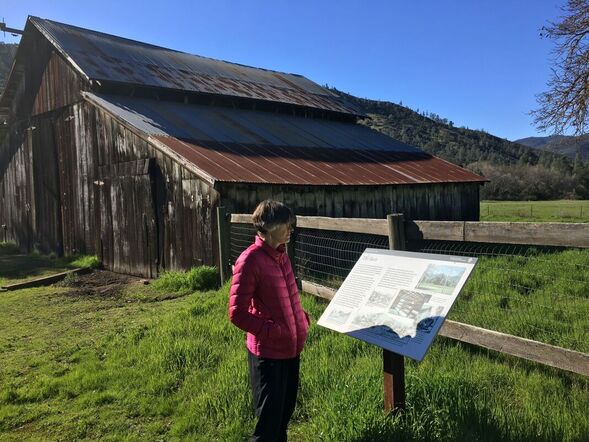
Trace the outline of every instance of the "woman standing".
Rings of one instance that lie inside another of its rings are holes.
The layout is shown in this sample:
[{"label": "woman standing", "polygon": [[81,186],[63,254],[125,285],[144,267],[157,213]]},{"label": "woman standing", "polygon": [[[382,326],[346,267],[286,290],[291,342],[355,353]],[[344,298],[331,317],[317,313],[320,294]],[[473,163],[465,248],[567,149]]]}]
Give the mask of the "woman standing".
[{"label": "woman standing", "polygon": [[253,223],[257,230],[256,241],[242,253],[235,263],[230,294],[229,316],[232,323],[247,333],[246,345],[248,352],[249,375],[254,407],[258,420],[251,441],[264,441],[271,442],[287,440],[287,426],[295,408],[299,379],[300,354],[306,339],[310,322],[308,316],[302,308],[296,283],[290,260],[285,252],[285,245],[289,240],[296,218],[288,207],[278,201],[266,200],[259,204],[253,213]]}]

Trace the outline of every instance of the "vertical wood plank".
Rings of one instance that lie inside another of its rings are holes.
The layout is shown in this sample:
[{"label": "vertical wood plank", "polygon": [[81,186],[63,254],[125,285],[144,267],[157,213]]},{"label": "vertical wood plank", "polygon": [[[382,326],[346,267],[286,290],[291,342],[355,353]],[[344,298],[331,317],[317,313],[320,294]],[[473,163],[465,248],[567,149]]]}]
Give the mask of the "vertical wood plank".
[{"label": "vertical wood plank", "polygon": [[220,282],[222,286],[230,277],[230,270],[229,259],[230,255],[229,251],[230,241],[230,225],[225,207],[217,207],[218,240],[219,248],[219,260]]}]

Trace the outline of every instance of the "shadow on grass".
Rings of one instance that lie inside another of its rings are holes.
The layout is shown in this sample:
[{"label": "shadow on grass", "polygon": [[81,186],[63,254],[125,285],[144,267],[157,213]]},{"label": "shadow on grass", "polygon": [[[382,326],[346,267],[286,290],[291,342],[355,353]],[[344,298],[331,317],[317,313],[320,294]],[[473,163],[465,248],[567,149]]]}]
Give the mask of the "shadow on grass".
[{"label": "shadow on grass", "polygon": [[38,276],[44,275],[53,271],[57,271],[68,267],[68,262],[61,259],[55,259],[45,256],[23,255],[2,255],[0,258],[0,279],[15,280],[20,280],[32,278]]},{"label": "shadow on grass", "polygon": [[351,441],[356,442],[375,442],[408,441],[420,440],[425,441],[451,440],[472,441],[518,441],[527,442],[537,441],[538,437],[534,428],[530,428],[528,433],[515,436],[508,435],[505,429],[498,426],[490,412],[483,410],[477,410],[471,407],[465,409],[463,404],[456,403],[447,410],[448,419],[453,423],[451,433],[439,434],[445,430],[434,425],[429,429],[426,417],[424,422],[412,413],[398,418],[396,427],[383,429],[381,425],[377,424],[364,430],[360,435]]}]

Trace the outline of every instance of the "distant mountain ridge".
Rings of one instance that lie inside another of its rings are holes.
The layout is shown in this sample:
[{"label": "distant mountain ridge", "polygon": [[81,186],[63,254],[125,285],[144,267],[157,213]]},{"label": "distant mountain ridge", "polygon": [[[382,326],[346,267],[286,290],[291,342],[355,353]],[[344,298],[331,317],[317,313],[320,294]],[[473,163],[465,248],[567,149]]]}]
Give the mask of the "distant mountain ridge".
[{"label": "distant mountain ridge", "polygon": [[515,141],[516,142],[536,149],[549,151],[561,154],[566,156],[573,161],[579,152],[582,160],[586,161],[589,160],[589,135],[577,136],[572,136],[552,135],[554,136],[538,137],[529,137],[520,139]]}]

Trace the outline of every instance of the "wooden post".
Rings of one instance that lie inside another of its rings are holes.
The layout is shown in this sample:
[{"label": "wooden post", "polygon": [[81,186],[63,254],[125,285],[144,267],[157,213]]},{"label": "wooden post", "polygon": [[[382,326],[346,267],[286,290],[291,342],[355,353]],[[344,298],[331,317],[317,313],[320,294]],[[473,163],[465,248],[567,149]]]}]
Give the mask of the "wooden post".
[{"label": "wooden post", "polygon": [[386,413],[402,411],[405,407],[405,388],[404,377],[405,373],[404,360],[403,356],[392,352],[383,348],[384,393],[384,409]]},{"label": "wooden post", "polygon": [[286,245],[287,253],[292,266],[294,276],[298,287],[300,291],[302,288],[300,282],[297,276],[296,259],[295,249],[296,239],[296,235],[294,230],[291,235],[290,240]]},{"label": "wooden post", "polygon": [[[385,412],[397,412],[405,409],[405,384],[404,379],[405,375],[404,360],[403,356],[392,352],[383,348],[384,399],[384,406]],[[405,250],[404,214],[392,214],[387,216],[387,220],[389,229],[389,249],[394,250]]]},{"label": "wooden post", "polygon": [[225,207],[217,207],[218,237],[219,261],[220,282],[222,286],[231,276],[230,259],[230,221]]},{"label": "wooden post", "polygon": [[389,243],[389,250],[405,250],[406,246],[405,241],[404,214],[392,214],[387,216],[388,229]]}]

